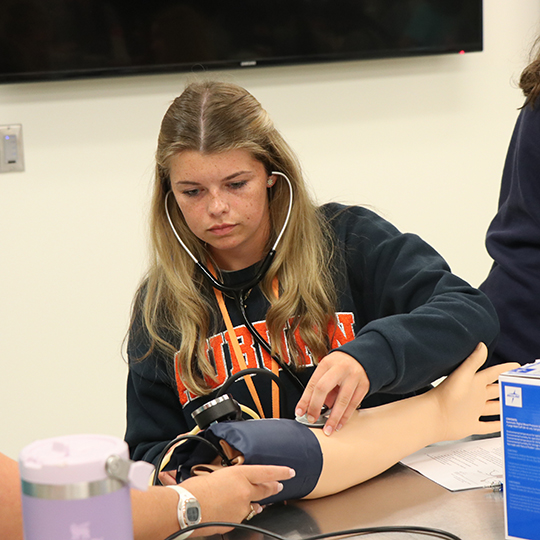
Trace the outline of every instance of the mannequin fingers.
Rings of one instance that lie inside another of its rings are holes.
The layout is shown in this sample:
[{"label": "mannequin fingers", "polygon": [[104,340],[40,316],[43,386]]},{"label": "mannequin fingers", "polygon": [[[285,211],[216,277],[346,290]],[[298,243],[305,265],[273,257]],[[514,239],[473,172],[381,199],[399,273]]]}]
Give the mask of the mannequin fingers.
[{"label": "mannequin fingers", "polygon": [[480,384],[486,384],[493,381],[484,380],[484,375],[479,379],[475,379],[479,375],[478,371],[483,364],[484,364],[487,357],[487,348],[484,343],[479,343],[471,354],[444,380],[441,386],[453,385],[462,386],[469,386],[472,381],[480,382]]},{"label": "mannequin fingers", "polygon": [[515,362],[509,362],[511,363],[498,364],[485,369],[480,373],[485,377],[487,382],[492,382],[497,381],[499,375],[507,371],[520,367],[520,364]]},{"label": "mannequin fingers", "polygon": [[468,372],[476,373],[485,362],[487,358],[488,349],[484,343],[480,342],[473,351],[461,365],[458,369],[462,368],[462,370]]},{"label": "mannequin fingers", "polygon": [[475,434],[480,435],[484,435],[501,431],[501,423],[498,419],[497,421],[482,422],[478,422],[477,429],[475,430]]},{"label": "mannequin fingers", "polygon": [[499,396],[499,385],[495,383],[496,384],[489,384],[486,388],[486,400],[493,400],[498,398]]},{"label": "mannequin fingers", "polygon": [[487,401],[484,407],[482,412],[482,416],[489,416],[500,415],[501,411],[500,401]]}]

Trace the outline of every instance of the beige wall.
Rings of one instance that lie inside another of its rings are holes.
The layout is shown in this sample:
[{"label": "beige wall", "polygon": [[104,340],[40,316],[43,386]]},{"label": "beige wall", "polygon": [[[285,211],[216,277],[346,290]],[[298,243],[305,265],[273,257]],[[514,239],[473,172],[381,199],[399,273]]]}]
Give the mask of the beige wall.
[{"label": "beige wall", "polygon": [[[146,215],[154,147],[160,120],[170,101],[183,90],[185,75],[160,76],[0,86],[0,124],[22,123],[26,158],[26,172],[0,175],[0,449],[15,458],[21,448],[36,438],[88,431],[123,436],[125,420],[124,392],[126,369],[121,352],[132,296],[145,267]],[[245,86],[259,98],[300,157],[318,200],[370,204],[403,230],[418,232],[446,257],[456,273],[478,286],[491,265],[482,241],[496,206],[502,164],[521,97],[514,83],[527,59],[529,47],[540,26],[540,6],[536,0],[485,0],[485,51],[472,54],[237,71],[215,74]]]}]

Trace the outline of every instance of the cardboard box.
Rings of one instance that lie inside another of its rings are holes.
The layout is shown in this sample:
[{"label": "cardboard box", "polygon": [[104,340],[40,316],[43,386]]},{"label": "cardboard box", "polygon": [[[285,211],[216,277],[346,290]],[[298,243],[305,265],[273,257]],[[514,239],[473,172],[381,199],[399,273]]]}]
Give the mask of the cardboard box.
[{"label": "cardboard box", "polygon": [[502,437],[504,448],[504,487],[505,509],[505,533],[507,539],[540,540],[540,359],[535,362],[502,374],[499,378],[502,412]]}]

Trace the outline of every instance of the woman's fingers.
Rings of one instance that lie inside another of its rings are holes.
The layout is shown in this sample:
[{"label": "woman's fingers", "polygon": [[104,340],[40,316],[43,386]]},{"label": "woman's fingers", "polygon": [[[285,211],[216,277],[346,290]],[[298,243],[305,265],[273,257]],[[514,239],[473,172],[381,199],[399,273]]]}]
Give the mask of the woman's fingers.
[{"label": "woman's fingers", "polygon": [[174,471],[163,471],[159,473],[158,477],[163,486],[171,485],[175,485],[177,484],[176,477],[176,472]]},{"label": "woman's fingers", "polygon": [[252,500],[261,500],[281,492],[283,488],[281,481],[287,480],[295,476],[295,470],[288,467],[261,465],[245,465],[241,467],[241,472],[249,483],[252,484]]},{"label": "woman's fingers", "polygon": [[370,382],[363,367],[354,357],[339,351],[335,351],[322,359],[309,381],[305,391],[298,403],[295,412],[298,417],[307,414],[308,422],[313,422],[320,416],[321,407],[325,404],[333,409],[324,427],[324,433],[328,435],[341,426],[349,419],[369,390]]},{"label": "woman's fingers", "polygon": [[291,468],[283,466],[259,465],[243,465],[242,470],[247,480],[248,480],[253,484],[258,484],[266,482],[286,480],[295,476],[295,471]]}]

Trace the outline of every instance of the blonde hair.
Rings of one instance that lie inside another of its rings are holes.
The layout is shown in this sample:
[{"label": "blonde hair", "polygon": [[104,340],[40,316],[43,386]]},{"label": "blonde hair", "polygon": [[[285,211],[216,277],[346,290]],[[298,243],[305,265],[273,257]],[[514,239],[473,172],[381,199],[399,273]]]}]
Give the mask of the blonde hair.
[{"label": "blonde hair", "polygon": [[[243,148],[264,165],[267,172],[278,171],[287,175],[292,184],[294,200],[289,224],[282,238],[271,267],[259,286],[271,304],[266,317],[272,351],[286,358],[280,334],[290,324],[289,334],[298,331],[316,360],[323,357],[329,351],[328,324],[335,315],[335,287],[331,278],[332,242],[328,227],[308,193],[297,158],[275,127],[268,114],[251,94],[241,87],[227,83],[206,81],[189,84],[180,96],[173,101],[162,121],[156,155],[155,182],[151,210],[151,266],[138,296],[143,308],[143,320],[151,339],[151,350],[157,346],[175,358],[184,383],[193,394],[202,395],[210,392],[209,382],[216,374],[206,354],[206,339],[217,331],[216,301],[210,287],[193,261],[179,244],[172,232],[165,213],[165,198],[170,189],[169,164],[172,157],[186,150],[194,150],[208,155]],[[269,203],[271,230],[267,248],[271,248],[284,221],[288,206],[289,191],[286,182],[279,179],[269,191]],[[189,229],[177,205],[169,204],[171,218],[182,239],[199,261],[207,262],[210,256],[204,245]],[[290,357],[297,368],[304,363],[303,356],[293,338],[288,342]],[[272,281],[275,276],[279,278],[280,294],[276,299],[272,291]]]}]

